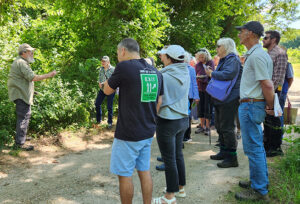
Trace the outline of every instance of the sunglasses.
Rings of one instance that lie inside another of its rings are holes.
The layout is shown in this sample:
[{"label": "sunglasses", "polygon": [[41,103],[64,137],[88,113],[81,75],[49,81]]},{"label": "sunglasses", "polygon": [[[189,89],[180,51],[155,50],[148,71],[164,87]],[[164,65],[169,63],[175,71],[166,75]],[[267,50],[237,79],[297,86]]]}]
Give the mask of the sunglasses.
[{"label": "sunglasses", "polygon": [[273,38],[269,36],[268,38],[267,36],[262,39],[267,40],[270,38],[270,39]]}]

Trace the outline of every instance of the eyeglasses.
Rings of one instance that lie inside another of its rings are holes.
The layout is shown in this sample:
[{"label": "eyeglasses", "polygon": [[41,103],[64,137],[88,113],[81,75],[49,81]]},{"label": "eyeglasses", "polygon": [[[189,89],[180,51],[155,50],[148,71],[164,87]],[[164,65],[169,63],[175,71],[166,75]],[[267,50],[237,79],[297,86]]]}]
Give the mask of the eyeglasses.
[{"label": "eyeglasses", "polygon": [[267,38],[267,36],[262,39],[267,40],[270,38],[271,40],[271,36],[268,36]]}]

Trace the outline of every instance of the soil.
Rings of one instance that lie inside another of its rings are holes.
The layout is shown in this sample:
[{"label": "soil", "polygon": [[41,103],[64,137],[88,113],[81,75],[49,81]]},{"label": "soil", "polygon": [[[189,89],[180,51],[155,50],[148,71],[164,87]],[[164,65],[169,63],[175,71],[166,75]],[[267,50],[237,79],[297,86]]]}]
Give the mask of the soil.
[{"label": "soil", "polygon": [[[10,150],[4,150],[0,155],[0,203],[58,203],[74,204],[83,203],[96,203],[107,204],[120,203],[117,177],[109,172],[110,154],[114,131],[109,131],[104,128],[94,128],[90,129],[83,129],[76,131],[65,131],[54,137],[48,138],[41,138],[27,143],[35,145],[35,151],[29,152],[19,152],[19,156],[13,156],[9,154]],[[249,178],[248,162],[247,158],[243,153],[241,141],[239,139],[238,150],[239,168],[220,169],[216,165],[217,161],[210,160],[209,156],[218,152],[218,149],[214,145],[217,139],[217,134],[215,130],[212,131],[212,145],[209,144],[209,138],[203,134],[194,134],[197,125],[193,123],[192,136],[192,142],[185,144],[184,153],[186,169],[187,184],[185,188],[187,194],[187,198],[178,198],[177,203],[193,204],[196,203],[226,203],[224,197],[240,180]],[[155,170],[155,166],[160,164],[155,158],[160,155],[156,139],[152,143],[151,172],[153,180],[153,197],[163,196],[162,192],[165,186],[165,173]],[[290,98],[293,105],[298,106],[300,101],[300,79],[296,79],[290,91]],[[133,204],[142,204],[142,196],[138,177],[135,171],[133,178],[135,188]],[[299,123],[299,112],[298,114],[298,125]],[[283,148],[287,148],[285,144]]]}]

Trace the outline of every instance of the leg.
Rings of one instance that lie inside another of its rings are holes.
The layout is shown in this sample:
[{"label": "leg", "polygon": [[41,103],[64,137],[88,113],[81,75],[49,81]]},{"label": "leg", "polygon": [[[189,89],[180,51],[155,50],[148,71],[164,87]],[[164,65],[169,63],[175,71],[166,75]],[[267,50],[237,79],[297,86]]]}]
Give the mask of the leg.
[{"label": "leg", "polygon": [[150,171],[138,171],[138,173],[140,180],[142,192],[143,198],[143,203],[146,204],[151,204],[152,194],[153,189],[153,185],[151,176]]},{"label": "leg", "polygon": [[119,187],[121,202],[123,204],[132,204],[132,202],[134,191],[134,187],[132,182],[132,178],[130,177],[118,176],[119,180]]},{"label": "leg", "polygon": [[239,108],[239,117],[241,128],[243,141],[244,153],[248,156],[249,162],[250,178],[251,184],[251,188],[258,191],[261,195],[265,195],[269,192],[267,188],[269,182],[268,179],[268,172],[265,152],[263,144],[263,136],[262,131],[261,124],[265,117],[265,112],[264,110],[265,106],[265,102],[257,102],[253,103],[242,103]]},{"label": "leg", "polygon": [[26,135],[28,128],[31,115],[31,106],[27,104],[22,100],[20,99],[18,99],[14,101],[16,104],[16,112],[17,116],[16,129],[15,143],[18,145],[22,145],[25,143],[26,139]]},{"label": "leg", "polygon": [[179,191],[179,187],[178,174],[176,162],[175,145],[175,135],[177,134],[179,125],[178,120],[166,120],[158,117],[157,122],[157,128],[156,130],[157,140],[162,157],[165,164],[165,175],[167,190],[167,192],[172,193],[177,192]]},{"label": "leg", "polygon": [[113,102],[115,94],[115,93],[112,94],[107,96],[107,101],[108,117],[108,124],[112,124],[113,112]]},{"label": "leg", "polygon": [[102,90],[99,90],[95,103],[96,113],[96,117],[97,123],[100,123],[102,119],[102,114],[101,105],[105,97],[106,96]]},{"label": "leg", "polygon": [[181,187],[186,185],[186,181],[185,166],[184,158],[182,150],[182,140],[185,131],[188,126],[188,118],[183,118],[182,120],[181,118],[180,125],[181,131],[179,131],[176,135],[176,163],[178,175],[179,185]]}]

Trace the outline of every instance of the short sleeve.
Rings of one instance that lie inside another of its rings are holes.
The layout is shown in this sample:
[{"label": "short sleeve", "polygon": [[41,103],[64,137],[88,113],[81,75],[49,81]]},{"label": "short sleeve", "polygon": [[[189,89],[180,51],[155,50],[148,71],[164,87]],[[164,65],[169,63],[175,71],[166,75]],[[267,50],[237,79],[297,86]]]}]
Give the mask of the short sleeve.
[{"label": "short sleeve", "polygon": [[34,72],[32,70],[29,65],[25,62],[21,62],[20,65],[20,70],[23,75],[23,76],[27,81],[31,82],[35,76]]},{"label": "short sleeve", "polygon": [[117,89],[120,85],[121,84],[122,68],[119,68],[121,67],[117,65],[113,73],[109,79],[108,80],[108,85],[113,89]]},{"label": "short sleeve", "polygon": [[289,78],[287,79],[292,78],[294,77],[294,75],[293,68],[291,63],[288,63],[287,71],[286,74],[286,78]]},{"label": "short sleeve", "polygon": [[262,58],[258,57],[251,59],[251,63],[253,66],[256,81],[267,80],[271,80],[272,75],[271,77],[269,74],[269,73],[267,61]]}]

